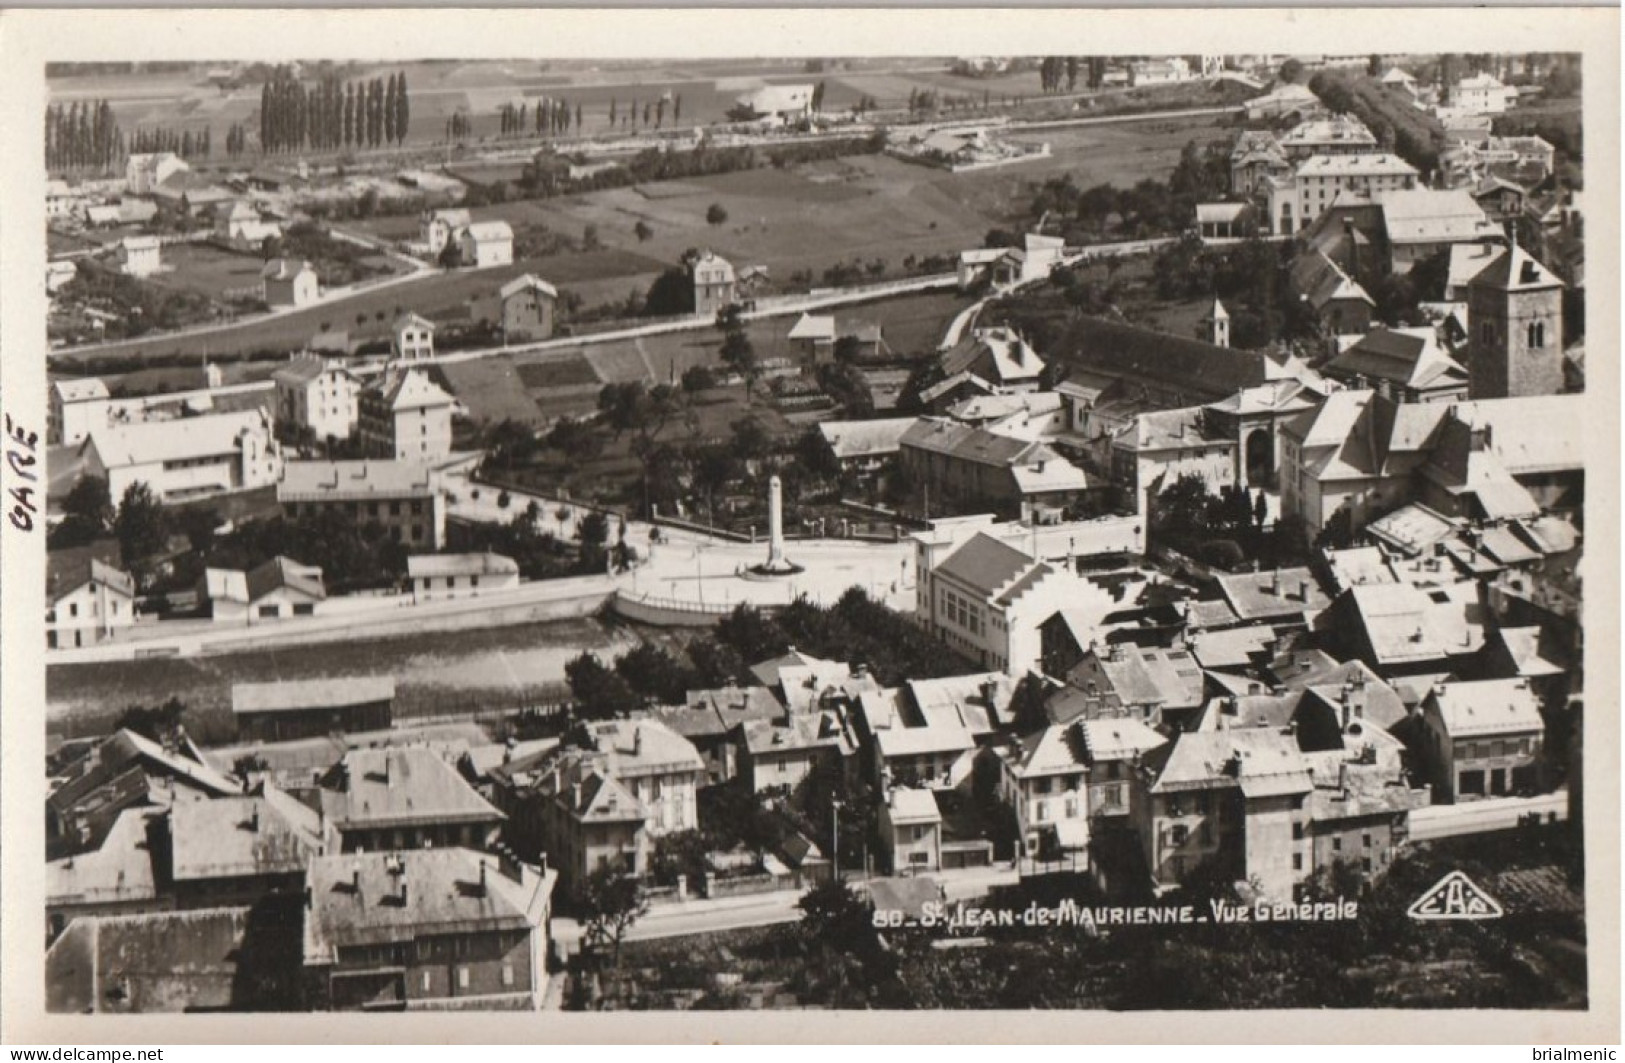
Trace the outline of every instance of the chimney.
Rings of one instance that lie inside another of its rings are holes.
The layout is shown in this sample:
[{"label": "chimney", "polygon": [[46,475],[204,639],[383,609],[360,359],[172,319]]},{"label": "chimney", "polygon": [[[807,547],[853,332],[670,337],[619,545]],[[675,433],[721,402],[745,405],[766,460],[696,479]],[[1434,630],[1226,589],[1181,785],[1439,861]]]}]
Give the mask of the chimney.
[{"label": "chimney", "polygon": [[351,885],[351,890],[359,904],[362,900],[361,883],[361,875],[359,867],[352,868]]},{"label": "chimney", "polygon": [[642,750],[642,734],[641,725],[634,728],[632,753],[634,757],[641,756]]},{"label": "chimney", "polygon": [[1347,799],[1349,792],[1348,778],[1349,778],[1347,763],[1339,764],[1339,789],[1343,798]]},{"label": "chimney", "polygon": [[478,886],[481,897],[487,895],[487,865],[484,859],[481,859],[479,863],[479,882]]},{"label": "chimney", "polygon": [[391,771],[391,757],[386,750],[383,760],[383,777],[386,788],[392,787],[393,783]]},{"label": "chimney", "polygon": [[260,826],[260,816],[259,807],[256,802],[251,808],[250,827],[251,832],[258,833]]},{"label": "chimney", "polygon": [[1310,585],[1308,579],[1300,579],[1298,583],[1298,599],[1304,603],[1308,603]]},{"label": "chimney", "polygon": [[1272,594],[1279,596],[1281,593],[1281,578],[1280,571],[1278,568],[1273,571],[1269,589]]}]

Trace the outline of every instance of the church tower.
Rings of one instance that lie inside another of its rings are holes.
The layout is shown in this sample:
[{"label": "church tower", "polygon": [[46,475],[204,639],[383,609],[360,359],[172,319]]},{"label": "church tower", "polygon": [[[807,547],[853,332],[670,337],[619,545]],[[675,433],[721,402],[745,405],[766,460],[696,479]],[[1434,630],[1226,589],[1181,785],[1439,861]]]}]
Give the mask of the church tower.
[{"label": "church tower", "polygon": [[1564,390],[1562,355],[1562,306],[1563,282],[1545,266],[1514,243],[1511,249],[1472,278],[1468,286],[1469,358],[1469,398],[1480,399],[1558,394]]},{"label": "church tower", "polygon": [[1200,339],[1217,346],[1229,348],[1230,344],[1230,316],[1220,300],[1216,297],[1210,310],[1201,320],[1198,335]]}]

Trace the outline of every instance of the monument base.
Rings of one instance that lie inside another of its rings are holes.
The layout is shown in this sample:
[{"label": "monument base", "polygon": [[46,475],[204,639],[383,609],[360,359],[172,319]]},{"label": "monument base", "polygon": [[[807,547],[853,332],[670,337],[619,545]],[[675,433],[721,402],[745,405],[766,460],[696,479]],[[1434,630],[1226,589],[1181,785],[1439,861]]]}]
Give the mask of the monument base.
[{"label": "monument base", "polygon": [[741,574],[744,578],[768,579],[794,576],[805,571],[804,567],[787,560],[780,559],[747,567]]}]

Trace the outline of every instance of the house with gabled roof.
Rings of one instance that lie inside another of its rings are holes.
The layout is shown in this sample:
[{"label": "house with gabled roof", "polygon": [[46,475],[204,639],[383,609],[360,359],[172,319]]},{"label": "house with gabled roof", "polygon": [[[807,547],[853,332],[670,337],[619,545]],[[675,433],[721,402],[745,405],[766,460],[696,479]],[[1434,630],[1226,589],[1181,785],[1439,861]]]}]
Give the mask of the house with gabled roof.
[{"label": "house with gabled roof", "polygon": [[1452,803],[1531,792],[1539,785],[1540,763],[1546,727],[1539,700],[1528,678],[1514,678],[1435,684],[1426,697],[1420,711],[1423,735],[1421,752],[1428,767],[1436,801]]},{"label": "house with gabled roof", "polygon": [[115,636],[135,623],[136,586],[132,575],[93,557],[80,559],[52,551],[48,554],[46,632],[47,649],[74,648],[95,644]]},{"label": "house with gabled roof", "polygon": [[454,767],[438,753],[424,746],[350,749],[340,763],[323,776],[317,793],[324,831],[333,830],[344,852],[459,846],[489,848],[505,817],[464,780]]},{"label": "house with gabled roof", "polygon": [[507,853],[485,854],[462,846],[430,850],[331,854],[313,858],[307,876],[308,906],[304,914],[302,958],[305,970],[322,989],[320,1004],[331,1010],[393,1010],[536,1009],[547,992],[550,914],[557,871],[524,863]]},{"label": "house with gabled roof", "polygon": [[270,308],[280,308],[306,306],[315,303],[320,295],[320,284],[317,272],[308,261],[297,261],[285,258],[278,258],[267,263],[261,272],[263,299]]},{"label": "house with gabled roof", "polygon": [[472,300],[471,318],[496,328],[505,343],[540,341],[550,338],[554,333],[558,292],[555,286],[533,274],[526,273],[507,282],[494,292],[483,293]]},{"label": "house with gabled roof", "polygon": [[206,569],[197,586],[198,601],[203,612],[217,623],[246,626],[299,616],[312,616],[326,596],[321,568],[278,556],[248,570]]},{"label": "house with gabled roof", "polygon": [[993,386],[995,390],[1007,392],[1031,391],[1037,389],[1045,364],[1027,341],[1008,326],[974,329],[972,333],[942,355],[940,364],[944,378],[950,378],[962,373],[969,373]]},{"label": "house with gabled roof", "polygon": [[508,223],[500,220],[468,223],[456,234],[460,261],[463,266],[479,269],[512,264],[514,255],[514,234]]},{"label": "house with gabled roof", "polygon": [[338,361],[332,361],[310,354],[298,354],[272,374],[277,396],[276,415],[279,420],[309,430],[315,440],[345,440],[355,431],[358,419],[358,398],[361,387],[358,378]]},{"label": "house with gabled roof", "polygon": [[1326,376],[1355,389],[1370,388],[1398,403],[1435,402],[1465,399],[1468,388],[1468,370],[1443,350],[1433,326],[1417,328],[1378,327],[1333,358],[1321,370]]},{"label": "house with gabled roof", "polygon": [[431,461],[450,455],[452,439],[452,417],[457,401],[422,368],[393,368],[373,384],[362,390],[358,397],[358,434],[364,449],[375,456],[400,460]]},{"label": "house with gabled roof", "polygon": [[1067,688],[1052,697],[1046,706],[1052,719],[1061,724],[1077,719],[1131,719],[1162,727],[1177,727],[1203,703],[1204,681],[1200,665],[1189,650],[1181,647],[1144,647],[1122,642],[1096,643],[1066,675]]},{"label": "house with gabled roof", "polygon": [[697,790],[707,776],[707,767],[692,743],[657,718],[629,720],[587,722],[565,736],[558,746],[503,764],[490,772],[497,801],[510,817],[508,836],[522,856],[545,853],[549,865],[558,869],[564,889],[578,890],[592,873],[608,867],[639,876],[646,872],[655,836],[697,828],[698,822]]},{"label": "house with gabled roof", "polygon": [[929,492],[932,507],[940,512],[943,507],[960,512],[992,512],[999,515],[1032,519],[1087,504],[1090,493],[1105,486],[1103,480],[1069,461],[1047,443],[1016,437],[939,418],[921,418],[899,436],[899,455],[904,468]]},{"label": "house with gabled roof", "polygon": [[1168,744],[1144,756],[1134,779],[1133,814],[1154,889],[1172,889],[1197,874],[1210,874],[1222,881],[1247,883],[1263,897],[1275,901],[1292,901],[1296,885],[1313,871],[1307,802],[1315,788],[1310,766],[1291,736],[1268,728],[1256,727],[1179,733]]},{"label": "house with gabled roof", "polygon": [[397,317],[391,326],[391,356],[395,361],[411,362],[434,358],[434,338],[436,327],[432,321],[416,313],[408,312]]},{"label": "house with gabled roof", "polygon": [[94,426],[79,449],[87,474],[107,480],[110,496],[118,500],[133,483],[145,482],[159,500],[167,504],[208,495],[267,486],[276,482],[283,466],[280,448],[272,437],[270,416],[261,408],[246,411],[198,415],[167,420]]}]

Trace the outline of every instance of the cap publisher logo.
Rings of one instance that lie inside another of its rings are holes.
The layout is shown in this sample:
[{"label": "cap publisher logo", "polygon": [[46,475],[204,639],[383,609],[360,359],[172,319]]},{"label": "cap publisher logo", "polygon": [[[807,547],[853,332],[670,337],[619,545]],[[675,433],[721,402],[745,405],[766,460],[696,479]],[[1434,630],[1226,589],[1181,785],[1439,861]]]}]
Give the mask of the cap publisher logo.
[{"label": "cap publisher logo", "polygon": [[1456,871],[1448,874],[1419,897],[1406,912],[1411,918],[1420,921],[1463,920],[1490,920],[1503,917],[1504,912],[1500,904],[1462,872]]}]

